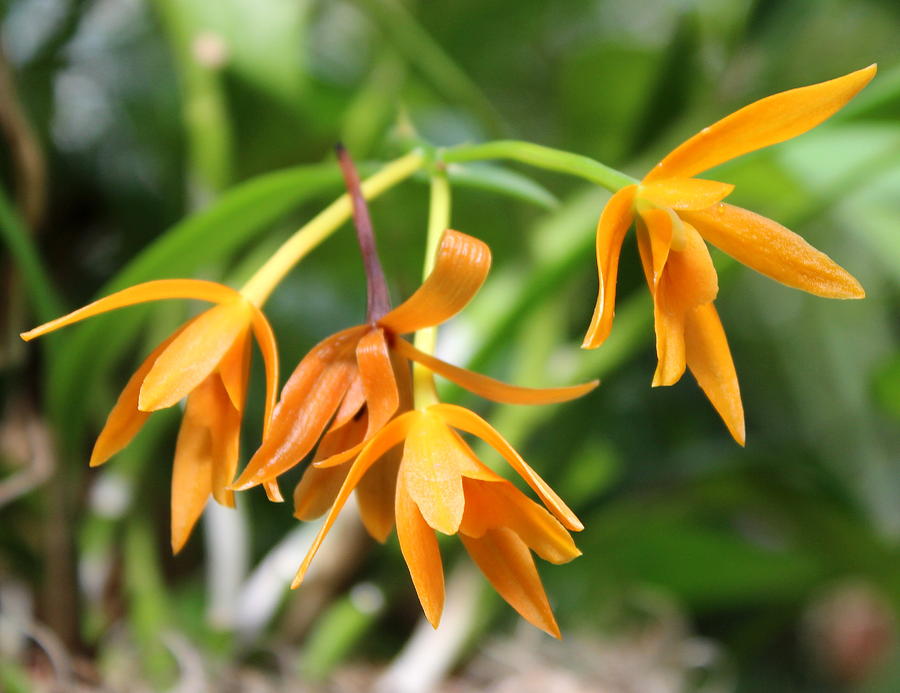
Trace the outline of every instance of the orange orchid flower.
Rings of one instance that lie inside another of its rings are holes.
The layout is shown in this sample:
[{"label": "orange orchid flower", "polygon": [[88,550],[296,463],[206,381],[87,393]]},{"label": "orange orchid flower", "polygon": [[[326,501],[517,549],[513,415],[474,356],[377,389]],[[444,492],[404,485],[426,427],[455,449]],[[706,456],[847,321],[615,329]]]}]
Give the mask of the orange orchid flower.
[{"label": "orange orchid flower", "polygon": [[[444,232],[432,273],[409,299],[372,323],[349,328],[323,340],[302,360],[283,388],[268,434],[232,488],[242,490],[272,480],[301,461],[311,451],[331,423],[318,456],[338,454],[346,462],[402,409],[401,400],[409,398],[409,361],[414,361],[476,394],[499,402],[523,404],[555,403],[579,397],[597,386],[597,381],[568,387],[537,389],[510,385],[450,364],[417,349],[400,335],[439,325],[458,313],[473,297],[487,276],[491,259],[490,250],[482,241],[451,229]],[[297,512],[304,520],[320,514],[327,505],[328,490],[338,482],[315,484],[306,479]],[[392,503],[391,496],[376,501],[374,492],[372,505],[382,510],[367,512],[368,504],[361,500],[364,521],[376,539],[383,540],[392,528],[392,514],[383,512]],[[307,491],[322,497],[305,498]],[[319,509],[315,514],[305,506]],[[365,420],[359,418],[364,408]],[[375,485],[381,488],[391,483]]]},{"label": "orange orchid flower", "polygon": [[[183,325],[151,353],[127,383],[109,415],[93,449],[89,466],[99,466],[125,447],[139,431],[151,412],[171,406],[188,397],[175,451],[171,498],[171,541],[173,552],[178,552],[186,542],[210,495],[223,505],[234,506],[233,492],[229,488],[237,467],[241,419],[243,415],[251,355],[251,333],[255,336],[263,356],[267,381],[266,424],[271,417],[277,391],[278,363],[274,334],[262,311],[237,291],[215,282],[186,279],[171,279],[145,282],[115,293],[20,335],[27,341],[84,319],[119,308],[160,299],[196,299],[217,304]],[[276,484],[266,487],[271,498],[280,498]]]},{"label": "orange orchid flower", "polygon": [[[495,429],[473,412],[458,406],[440,403],[399,415],[369,439],[343,475],[328,516],[296,575],[292,587],[299,587],[313,558],[351,492],[379,467],[395,465],[395,491],[381,497],[381,501],[395,517],[399,543],[427,619],[435,628],[439,623],[445,598],[442,563],[435,532],[459,535],[467,551],[500,595],[530,623],[556,637],[561,637],[530,552],[552,563],[563,564],[580,555],[569,533],[583,529],[581,522],[548,485]],[[456,430],[478,436],[496,450],[530,486],[550,512],[532,500],[480,461]],[[343,455],[315,463],[315,470],[328,473],[344,464]]]},{"label": "orange orchid flower", "polygon": [[875,64],[836,79],[775,94],[746,106],[696,134],[667,155],[638,184],[627,186],[615,193],[605,207],[598,223],[596,248],[600,285],[596,308],[582,347],[595,349],[607,338],[613,322],[618,258],[625,234],[634,221],[642,264],[653,299],[658,363],[652,385],[674,385],[688,367],[738,443],[745,444],[744,417],[737,378],[724,331],[713,303],[718,291],[717,277],[705,240],[748,266],[784,284],[829,298],[863,298],[865,292],[855,278],[796,234],[772,220],[722,202],[735,186],[694,177],[699,173],[738,156],[797,136],[816,126],[839,110],[875,76]]}]

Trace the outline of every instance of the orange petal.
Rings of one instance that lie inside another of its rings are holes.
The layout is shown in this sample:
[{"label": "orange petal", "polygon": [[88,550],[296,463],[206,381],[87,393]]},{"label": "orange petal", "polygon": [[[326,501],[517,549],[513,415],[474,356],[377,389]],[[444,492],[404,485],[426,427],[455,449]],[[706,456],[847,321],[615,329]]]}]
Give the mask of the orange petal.
[{"label": "orange petal", "polygon": [[374,329],[360,339],[356,349],[356,358],[364,390],[368,414],[369,429],[367,435],[369,437],[379,430],[393,417],[399,405],[399,394],[389,351],[382,329]]},{"label": "orange petal", "polygon": [[396,517],[398,538],[402,553],[426,617],[433,627],[437,628],[441,617],[444,600],[444,580],[440,553],[435,533],[427,523],[410,495],[401,482],[398,486],[396,497]]},{"label": "orange petal", "polygon": [[279,375],[279,362],[276,342],[271,326],[260,309],[253,304],[248,302],[251,312],[251,324],[253,332],[258,344],[263,358],[266,382],[266,395],[263,434],[265,436],[270,425],[278,393]]},{"label": "orange petal", "polygon": [[182,326],[152,351],[131,377],[119,396],[104,425],[94,445],[89,463],[91,467],[99,466],[125,447],[140,430],[151,413],[138,410],[139,392],[144,379],[158,357],[186,326]]},{"label": "orange petal", "polygon": [[461,534],[460,537],[470,555],[499,594],[529,623],[557,638],[561,636],[528,547],[512,530],[499,528],[487,531],[480,539]]},{"label": "orange petal", "polygon": [[646,200],[659,207],[680,210],[695,210],[706,209],[719,202],[730,194],[734,190],[734,185],[710,180],[691,178],[664,178],[653,182],[643,183],[638,188],[637,197],[642,200]]},{"label": "orange petal", "polygon": [[726,336],[715,308],[711,303],[695,308],[689,315],[685,325],[685,340],[687,364],[698,383],[724,421],[735,440],[741,445],[745,445],[745,430],[744,415],[736,372],[727,342]]},{"label": "orange petal", "polygon": [[171,406],[181,400],[196,387],[216,368],[250,322],[248,304],[241,299],[218,305],[208,310],[192,321],[157,359],[143,383],[139,398],[139,408],[145,411],[153,411]]},{"label": "orange petal", "polygon": [[875,76],[876,65],[871,66],[832,80],[779,93],[754,102],[706,128],[679,146],[664,158],[645,178],[645,182],[675,177],[689,178],[712,167],[741,155],[797,136],[815,127],[839,110]]},{"label": "orange petal", "polygon": [[270,502],[277,503],[285,502],[277,480],[271,480],[262,483],[267,498]]},{"label": "orange petal", "polygon": [[184,545],[201,514],[212,491],[213,469],[213,443],[208,421],[209,393],[205,383],[189,396],[176,444],[171,487],[171,544],[173,553],[178,553]]},{"label": "orange petal", "polygon": [[230,350],[224,356],[218,367],[219,374],[234,408],[238,411],[243,411],[246,395],[246,391],[249,378],[251,347],[249,330],[246,330],[236,338]]},{"label": "orange petal", "polygon": [[612,196],[605,207],[599,220],[596,233],[596,254],[599,279],[598,297],[591,323],[583,342],[582,348],[597,348],[606,339],[610,332],[614,315],[616,285],[619,257],[622,243],[625,235],[633,220],[633,203],[637,186],[631,185],[621,189]]},{"label": "orange petal", "polygon": [[[304,472],[294,491],[294,516],[301,521],[310,521],[322,515],[333,503],[341,486],[349,471],[350,465],[323,469],[310,465]],[[355,445],[363,439],[366,429],[365,415],[358,420],[352,420],[344,426],[332,430],[324,436],[316,452],[315,459],[325,458]]]},{"label": "orange petal", "polygon": [[654,294],[654,315],[657,343],[658,366],[653,381],[653,386],[670,385],[678,381],[685,370],[684,324],[688,313],[697,306],[714,301],[718,290],[717,275],[705,243],[694,228],[684,223],[685,247],[682,251],[671,251]]},{"label": "orange petal", "polygon": [[336,334],[320,343],[300,362],[283,389],[280,400],[273,414],[268,433],[234,486],[235,490],[244,490],[274,478],[301,461],[312,449],[340,404],[357,373],[353,352],[361,333],[360,328],[353,328]]},{"label": "orange petal", "polygon": [[[365,412],[361,411],[366,402],[362,378],[358,375],[352,381],[331,423],[329,430],[335,430],[347,424],[359,416],[365,416]],[[319,454],[316,459],[320,459]]]},{"label": "orange petal", "polygon": [[528,465],[508,442],[489,424],[476,414],[462,407],[442,403],[429,407],[429,410],[439,414],[449,425],[474,435],[485,441],[507,460],[513,468],[537,494],[545,504],[567,529],[574,531],[582,531],[583,525],[569,508],[539,475]]},{"label": "orange petal", "polygon": [[489,271],[491,260],[490,248],[482,241],[462,233],[448,229],[444,234],[438,251],[434,268],[422,285],[413,295],[382,318],[377,324],[396,334],[409,333],[445,322],[461,310],[475,295],[483,283]]},{"label": "orange petal", "polygon": [[399,448],[386,452],[377,465],[373,466],[360,481],[356,489],[357,499],[362,521],[368,533],[379,543],[385,543],[394,525],[394,508],[399,466],[402,456]]},{"label": "orange petal", "polygon": [[365,445],[349,471],[346,478],[322,527],[298,570],[292,583],[292,588],[298,587],[302,582],[310,564],[325,537],[332,527],[337,516],[353,490],[370,467],[392,448],[402,442],[414,420],[419,416],[419,412],[407,412],[394,419],[370,440]]},{"label": "orange petal", "polygon": [[497,402],[520,404],[547,404],[568,401],[584,395],[592,390],[600,383],[596,380],[573,386],[550,388],[528,388],[507,384],[484,375],[454,366],[419,350],[402,338],[396,338],[394,345],[395,351],[406,358],[416,361],[436,373],[478,395]]},{"label": "orange petal", "polygon": [[90,317],[127,306],[157,300],[181,298],[195,299],[218,303],[228,302],[239,296],[239,292],[218,283],[200,280],[184,279],[167,279],[147,282],[130,287],[95,301],[75,311],[21,334],[21,338],[27,341]]},{"label": "orange petal", "polygon": [[639,243],[639,249],[642,254],[646,253],[647,257],[642,259],[645,265],[645,274],[651,289],[651,293],[655,291],[661,277],[672,246],[673,234],[673,222],[681,223],[677,216],[673,219],[674,214],[664,209],[654,208],[642,212],[638,217],[637,232]]},{"label": "orange petal", "polygon": [[773,279],[789,286],[828,298],[863,298],[866,294],[857,280],[827,256],[810,245],[801,237],[774,221],[741,208],[722,203],[709,210],[697,212],[681,212],[683,218],[693,224],[705,239],[740,262]]},{"label": "orange petal", "polygon": [[400,469],[401,481],[420,510],[428,525],[436,530],[449,535],[456,533],[463,515],[464,499],[460,466],[460,457],[463,464],[468,462],[442,418],[429,409],[420,415],[408,433]]},{"label": "orange petal", "polygon": [[529,499],[508,481],[502,480],[493,483],[464,478],[465,510],[459,533],[473,537],[482,537],[487,530],[503,527],[510,528],[533,550],[544,559],[556,564],[567,563],[581,554],[567,530],[549,513],[542,507]]}]

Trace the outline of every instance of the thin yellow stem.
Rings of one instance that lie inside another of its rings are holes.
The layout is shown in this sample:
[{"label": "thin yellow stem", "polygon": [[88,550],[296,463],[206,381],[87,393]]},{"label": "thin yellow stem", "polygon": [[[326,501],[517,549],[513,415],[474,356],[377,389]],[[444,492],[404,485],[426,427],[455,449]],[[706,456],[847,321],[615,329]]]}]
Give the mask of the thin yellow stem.
[{"label": "thin yellow stem", "polygon": [[[442,166],[431,176],[429,215],[425,256],[423,266],[423,279],[427,278],[433,269],[439,244],[443,233],[450,226],[451,204],[451,191],[448,179]],[[438,402],[433,373],[419,363],[413,363],[414,402],[417,408],[421,409]],[[415,332],[414,343],[417,348],[428,354],[434,354],[437,336],[437,327],[429,327]]]},{"label": "thin yellow stem", "polygon": [[[241,289],[241,293],[256,306],[261,307],[276,287],[297,263],[350,219],[352,212],[351,200],[348,194],[344,194],[332,203],[295,233],[261,266]],[[422,167],[426,159],[422,150],[416,150],[392,162],[363,182],[361,186],[363,196],[368,200],[374,199],[412,175]]]}]

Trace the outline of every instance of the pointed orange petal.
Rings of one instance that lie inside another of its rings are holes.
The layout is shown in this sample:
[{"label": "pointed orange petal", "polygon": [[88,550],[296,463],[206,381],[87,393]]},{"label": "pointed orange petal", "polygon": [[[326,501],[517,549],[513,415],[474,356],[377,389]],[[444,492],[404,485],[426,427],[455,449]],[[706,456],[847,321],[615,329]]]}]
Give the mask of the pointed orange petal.
[{"label": "pointed orange petal", "polygon": [[443,419],[429,409],[422,414],[412,426],[408,433],[400,469],[401,481],[418,507],[428,525],[434,529],[448,535],[456,533],[463,515],[464,503],[460,465],[460,449]]},{"label": "pointed orange petal", "polygon": [[875,77],[876,65],[871,66],[832,80],[775,94],[752,103],[699,132],[667,155],[645,178],[646,182],[675,177],[689,178],[712,167],[741,155],[795,137],[815,127],[840,109]]},{"label": "pointed orange petal", "polygon": [[204,380],[219,364],[249,323],[248,304],[242,300],[236,300],[213,307],[192,321],[157,359],[143,383],[139,398],[139,408],[145,411],[153,411],[171,406],[181,400]]},{"label": "pointed orange petal", "polygon": [[465,510],[459,533],[473,537],[482,537],[487,530],[503,527],[510,528],[534,551],[544,559],[556,564],[567,563],[581,554],[567,530],[549,513],[541,506],[529,499],[508,481],[486,482],[464,478]]},{"label": "pointed orange petal", "polygon": [[653,386],[670,385],[679,380],[685,368],[684,325],[687,313],[699,305],[708,303],[715,299],[718,289],[717,275],[706,245],[695,229],[685,222],[683,231],[685,235],[685,247],[682,251],[671,250],[654,295],[654,313],[659,363],[653,382]]},{"label": "pointed orange petal", "polygon": [[419,412],[407,412],[394,419],[366,443],[350,470],[321,529],[304,559],[291,585],[292,589],[298,587],[302,582],[311,562],[325,537],[332,527],[337,516],[353,490],[370,467],[392,448],[402,442],[414,420],[419,416]]},{"label": "pointed orange petal", "polygon": [[434,269],[421,286],[413,295],[378,321],[379,325],[396,334],[409,333],[445,322],[461,310],[475,295],[483,283],[489,271],[491,260],[490,250],[486,244],[475,238],[453,230],[447,230],[444,234],[437,255]]},{"label": "pointed orange petal", "polygon": [[681,212],[682,216],[697,228],[705,239],[740,262],[765,275],[788,286],[829,298],[859,299],[865,297],[865,292],[856,279],[827,256],[807,243],[803,238],[772,220],[741,208],[722,203],[709,210],[697,212]]},{"label": "pointed orange petal", "polygon": [[279,361],[275,337],[271,326],[260,309],[253,304],[248,302],[251,310],[251,324],[253,332],[259,346],[264,362],[266,385],[266,395],[263,432],[264,438],[269,427],[278,395],[279,375]]},{"label": "pointed orange petal", "polygon": [[596,233],[596,254],[599,279],[598,297],[591,323],[583,342],[582,348],[597,348],[606,339],[610,332],[614,315],[616,286],[620,250],[625,235],[633,220],[633,203],[637,186],[631,185],[621,189],[612,196],[605,207],[599,220]]},{"label": "pointed orange petal", "polygon": [[170,279],[151,281],[130,287],[95,301],[75,311],[21,334],[21,338],[27,341],[90,317],[123,307],[156,300],[183,298],[189,298],[218,303],[228,302],[239,296],[238,292],[226,286],[213,282],[188,279]]},{"label": "pointed orange petal", "polygon": [[394,525],[394,508],[399,466],[402,455],[399,449],[387,451],[377,465],[373,466],[361,480],[356,489],[357,499],[362,521],[368,533],[379,543],[385,543]]},{"label": "pointed orange petal", "polygon": [[698,383],[724,421],[735,440],[741,445],[745,445],[745,430],[744,415],[736,372],[727,342],[726,336],[715,308],[711,303],[697,308],[689,314],[685,327],[685,337],[687,364]]},{"label": "pointed orange petal", "polygon": [[641,184],[638,189],[637,195],[639,199],[646,200],[660,207],[681,210],[695,210],[706,209],[719,202],[730,194],[734,190],[734,185],[711,180],[692,178],[667,178]]},{"label": "pointed orange petal", "polygon": [[441,558],[435,532],[425,521],[419,509],[401,482],[396,492],[396,519],[399,544],[425,615],[432,626],[437,629],[441,617],[444,600],[444,581]]},{"label": "pointed orange petal", "polygon": [[234,507],[234,492],[228,488],[235,478],[240,450],[241,412],[235,408],[221,378],[214,375],[207,379],[210,391],[207,415],[212,444],[213,467],[212,472],[212,494],[216,501],[228,507]]},{"label": "pointed orange petal", "polygon": [[99,466],[125,447],[139,431],[151,413],[138,410],[139,392],[144,379],[158,357],[186,326],[182,326],[152,351],[131,377],[119,396],[105,423],[94,445],[89,463],[91,467]]},{"label": "pointed orange petal", "polygon": [[574,531],[582,531],[583,525],[569,508],[540,476],[534,471],[505,439],[483,419],[473,412],[462,407],[442,403],[429,407],[429,410],[439,414],[449,425],[474,435],[485,441],[507,460],[513,468],[537,494],[545,504],[567,529]]},{"label": "pointed orange petal", "polygon": [[298,463],[311,451],[340,404],[357,373],[353,352],[361,330],[354,328],[329,337],[311,350],[298,365],[283,389],[279,403],[274,411],[267,435],[234,485],[235,490],[244,490],[272,479]]},{"label": "pointed orange petal", "polygon": [[[367,412],[361,411],[366,402],[365,393],[362,378],[358,375],[352,381],[331,423],[329,431],[333,431],[344,426],[359,416],[365,416]],[[323,459],[318,454],[316,459]]]},{"label": "pointed orange petal", "polygon": [[[333,503],[341,486],[349,471],[350,465],[331,468],[320,468],[310,465],[304,472],[294,491],[294,516],[301,521],[310,521],[322,515]],[[352,420],[345,425],[330,431],[323,438],[316,452],[315,459],[322,459],[353,446],[362,441],[366,431],[365,415],[358,420]]]},{"label": "pointed orange petal", "polygon": [[[648,283],[651,287],[651,293],[655,291],[660,280],[672,246],[673,234],[673,221],[681,223],[677,218],[673,220],[672,215],[667,210],[655,208],[646,210],[639,215],[638,226],[639,248],[643,254],[648,251],[649,265],[651,269],[650,273],[646,273]],[[649,247],[640,248],[642,243]]]},{"label": "pointed orange petal", "polygon": [[430,370],[482,397],[498,402],[518,404],[547,404],[568,401],[584,395],[592,390],[599,384],[598,380],[572,386],[552,388],[528,388],[508,384],[478,373],[457,367],[419,350],[402,338],[396,338],[394,345],[395,351],[400,355],[424,365]]},{"label": "pointed orange petal", "polygon": [[498,593],[527,621],[538,628],[559,639],[561,636],[528,547],[512,530],[499,528],[487,531],[480,539],[460,534],[467,551]]},{"label": "pointed orange petal", "polygon": [[234,408],[238,411],[243,411],[246,395],[246,391],[249,378],[251,347],[249,330],[244,330],[235,340],[232,346],[219,363],[218,370],[223,384]]},{"label": "pointed orange petal", "polygon": [[369,428],[367,435],[369,437],[386,424],[396,412],[399,405],[399,394],[389,351],[382,329],[374,329],[359,340],[356,350],[356,357],[360,375],[364,389],[368,414]]},{"label": "pointed orange petal", "polygon": [[271,480],[262,483],[262,485],[268,500],[274,503],[279,503],[284,502],[284,498],[282,494],[277,480]]},{"label": "pointed orange petal", "polygon": [[201,386],[189,397],[177,440],[173,467],[171,491],[171,544],[173,553],[178,553],[184,545],[201,514],[212,491],[213,463],[213,443],[207,421],[205,386]]}]

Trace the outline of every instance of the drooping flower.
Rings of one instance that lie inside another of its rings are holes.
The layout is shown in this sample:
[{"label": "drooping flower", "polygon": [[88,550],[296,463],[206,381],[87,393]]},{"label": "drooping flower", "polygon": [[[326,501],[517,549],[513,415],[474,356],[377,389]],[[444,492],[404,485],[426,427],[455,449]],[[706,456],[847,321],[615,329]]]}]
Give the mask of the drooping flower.
[{"label": "drooping flower", "polygon": [[[272,480],[301,461],[325,434],[317,458],[337,455],[342,462],[351,459],[369,439],[409,406],[409,361],[414,361],[476,394],[498,402],[525,404],[555,403],[579,397],[597,386],[597,381],[568,387],[537,389],[509,385],[480,374],[459,368],[419,350],[400,336],[443,323],[461,310],[473,297],[487,276],[491,261],[490,249],[480,240],[449,229],[443,235],[432,273],[409,299],[374,322],[346,329],[322,341],[302,360],[283,388],[268,434],[233,487],[238,491]],[[363,484],[359,496],[362,518],[373,537],[383,542],[393,526],[393,482],[396,476],[388,464],[380,466]],[[295,493],[295,506],[300,519],[310,519],[322,513],[333,500],[340,478],[338,470],[328,474],[312,466]]]},{"label": "drooping flower", "polygon": [[613,320],[618,259],[623,239],[630,226],[635,222],[641,261],[653,299],[658,363],[652,385],[674,385],[688,367],[736,440],[743,445],[745,438],[744,416],[737,379],[724,331],[713,303],[718,291],[717,276],[705,240],[744,264],[784,284],[829,298],[863,298],[865,292],[853,276],[796,234],[772,220],[722,202],[735,186],[694,177],[699,173],[738,156],[795,137],[823,122],[847,103],[875,76],[875,64],[837,79],[772,95],[742,108],[693,136],[666,156],[639,184],[626,186],[612,196],[598,222],[596,249],[600,285],[596,308],[582,347],[597,348],[609,335]]},{"label": "drooping flower", "polygon": [[[239,292],[218,283],[187,279],[149,281],[111,294],[69,314],[21,334],[26,341],[93,316],[127,306],[163,299],[196,299],[217,304],[181,326],[148,356],[125,386],[108,417],[91,453],[90,466],[99,466],[130,443],[152,412],[169,407],[188,397],[176,444],[171,491],[171,542],[174,553],[181,550],[211,494],[222,505],[234,506],[233,492],[229,488],[237,468],[240,428],[244,409],[251,354],[251,333],[257,340],[265,363],[267,395],[265,420],[268,424],[277,394],[278,364],[274,335],[263,313]],[[278,498],[277,484],[266,487],[271,498]]]},{"label": "drooping flower", "polygon": [[[292,587],[299,587],[311,562],[349,496],[374,471],[396,463],[395,491],[390,497],[401,549],[426,616],[435,628],[439,623],[445,598],[442,563],[435,532],[459,535],[467,551],[500,595],[529,622],[556,637],[560,635],[530,551],[552,563],[563,564],[580,555],[569,533],[583,529],[581,522],[549,486],[496,430],[474,413],[462,407],[441,403],[400,414],[368,440],[343,475],[327,518],[296,575]],[[456,430],[477,436],[496,450],[540,498],[550,513],[480,461]],[[320,472],[328,472],[346,464],[340,456],[316,463]]]}]

